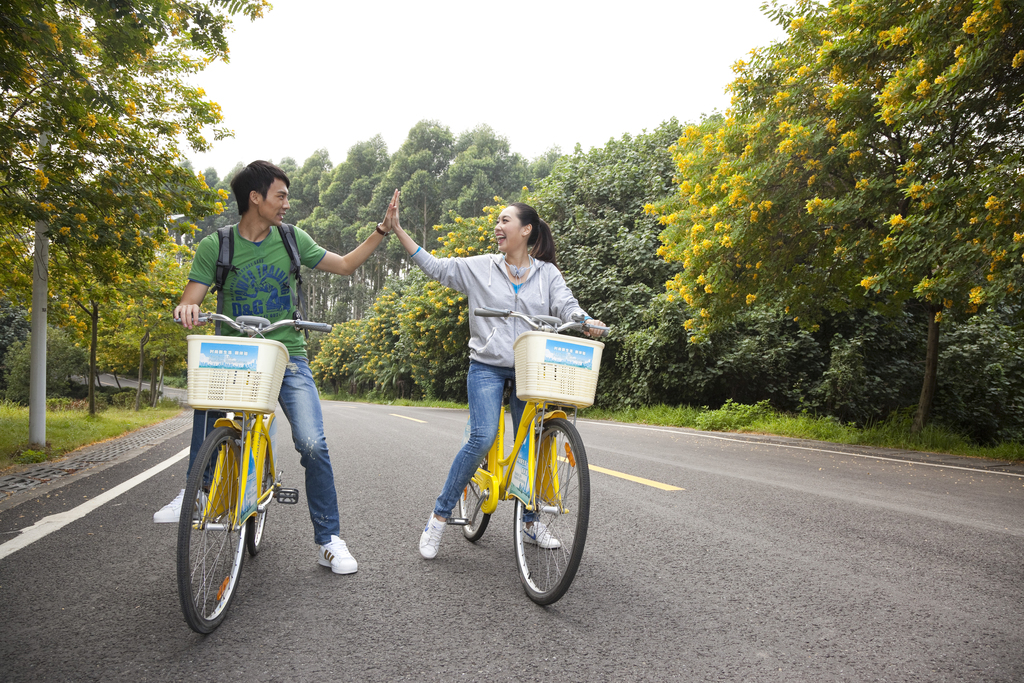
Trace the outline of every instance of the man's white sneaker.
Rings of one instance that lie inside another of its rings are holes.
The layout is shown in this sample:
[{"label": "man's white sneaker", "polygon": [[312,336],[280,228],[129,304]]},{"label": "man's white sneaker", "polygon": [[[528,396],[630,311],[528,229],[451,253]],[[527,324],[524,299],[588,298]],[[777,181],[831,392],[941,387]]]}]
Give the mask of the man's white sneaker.
[{"label": "man's white sneaker", "polygon": [[332,535],[329,543],[318,547],[318,564],[330,567],[333,573],[340,574],[347,574],[356,573],[358,566],[357,562],[348,550],[345,541],[336,536]]},{"label": "man's white sneaker", "polygon": [[419,546],[421,555],[426,559],[433,559],[437,554],[440,541],[446,526],[445,522],[439,521],[431,514],[420,539]]},{"label": "man's white sneaker", "polygon": [[153,519],[154,523],[177,523],[179,520],[181,507],[185,490],[183,488],[173,500],[155,513]]},{"label": "man's white sneaker", "polygon": [[540,522],[536,522],[528,526],[524,525],[523,532],[524,542],[534,544],[545,549],[556,549],[561,547],[560,541],[552,535],[546,525]]}]

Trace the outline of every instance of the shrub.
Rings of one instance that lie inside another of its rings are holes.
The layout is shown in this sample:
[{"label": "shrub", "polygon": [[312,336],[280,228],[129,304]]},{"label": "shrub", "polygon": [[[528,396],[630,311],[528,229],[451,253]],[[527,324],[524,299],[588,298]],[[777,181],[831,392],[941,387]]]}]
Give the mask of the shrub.
[{"label": "shrub", "polygon": [[735,403],[730,398],[720,409],[705,412],[698,415],[695,420],[697,428],[706,431],[734,431],[750,425],[760,418],[770,415],[772,411],[768,401],[764,400],[752,405],[747,405]]},{"label": "shrub", "polygon": [[[86,351],[74,345],[67,333],[57,328],[47,328],[47,396],[69,395],[74,387],[80,385],[71,378],[88,374],[88,357]],[[27,405],[29,398],[29,386],[31,359],[30,341],[12,343],[5,360],[7,388],[6,393],[8,400]]]}]

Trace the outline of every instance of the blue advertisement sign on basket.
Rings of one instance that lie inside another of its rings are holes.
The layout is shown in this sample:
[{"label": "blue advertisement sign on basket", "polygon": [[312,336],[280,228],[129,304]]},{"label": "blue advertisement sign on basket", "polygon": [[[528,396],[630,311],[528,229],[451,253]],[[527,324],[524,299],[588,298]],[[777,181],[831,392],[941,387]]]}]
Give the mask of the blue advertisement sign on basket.
[{"label": "blue advertisement sign on basket", "polygon": [[558,340],[550,339],[546,341],[544,357],[544,362],[564,365],[589,370],[593,370],[594,352],[594,347]]},{"label": "blue advertisement sign on basket", "polygon": [[201,342],[198,368],[209,368],[250,371],[256,371],[259,349],[257,345],[247,345],[218,342]]}]

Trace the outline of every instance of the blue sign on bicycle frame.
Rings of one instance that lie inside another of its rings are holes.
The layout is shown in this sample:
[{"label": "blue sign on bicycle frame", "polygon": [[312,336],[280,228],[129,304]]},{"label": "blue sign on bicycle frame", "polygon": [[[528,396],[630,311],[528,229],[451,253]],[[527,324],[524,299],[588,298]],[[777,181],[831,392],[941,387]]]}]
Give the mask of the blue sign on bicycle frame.
[{"label": "blue sign on bicycle frame", "polygon": [[249,371],[256,371],[259,351],[259,347],[255,345],[248,345],[219,342],[201,342],[198,368],[208,368]]},{"label": "blue sign on bicycle frame", "polygon": [[593,370],[594,352],[594,347],[558,340],[550,339],[546,341],[544,357],[544,362],[569,366],[589,370]]},{"label": "blue sign on bicycle frame", "polygon": [[531,437],[528,436],[524,441],[516,457],[508,488],[509,493],[519,499],[525,505],[529,508],[531,504],[531,483],[529,473],[529,450],[531,443]]}]

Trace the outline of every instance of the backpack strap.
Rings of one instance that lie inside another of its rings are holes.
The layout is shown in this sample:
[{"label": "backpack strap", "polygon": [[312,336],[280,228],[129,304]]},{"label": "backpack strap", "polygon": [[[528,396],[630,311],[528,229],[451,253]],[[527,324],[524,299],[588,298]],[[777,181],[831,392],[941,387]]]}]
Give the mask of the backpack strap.
[{"label": "backpack strap", "polygon": [[[292,263],[291,273],[295,280],[296,286],[296,316],[305,319],[304,296],[302,279],[301,274],[301,262],[295,232],[295,228],[293,225],[282,223],[279,228],[281,233],[283,243]],[[307,340],[309,336],[308,330],[305,332]]]},{"label": "backpack strap", "polygon": [[[233,235],[233,226],[226,226],[218,229],[219,247],[218,259],[215,268],[213,291],[217,296],[216,313],[220,314],[223,310],[223,288],[229,273],[237,270],[232,263],[234,242]],[[220,335],[221,331],[221,324],[218,320],[215,324],[215,334]]]}]

